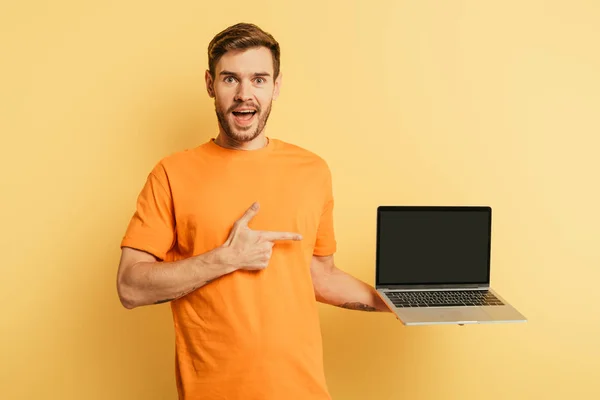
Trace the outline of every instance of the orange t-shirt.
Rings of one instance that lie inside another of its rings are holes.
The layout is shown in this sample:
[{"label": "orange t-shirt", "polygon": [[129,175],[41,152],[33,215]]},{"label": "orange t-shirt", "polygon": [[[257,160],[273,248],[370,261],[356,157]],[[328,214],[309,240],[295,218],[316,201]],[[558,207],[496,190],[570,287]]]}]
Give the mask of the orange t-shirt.
[{"label": "orange t-shirt", "polygon": [[235,221],[257,200],[260,204],[260,211],[249,223],[250,229],[297,232],[302,234],[303,241],[276,242],[268,268],[260,271],[239,270],[224,276],[171,303],[175,330],[177,388],[181,399],[243,400],[321,400],[330,399],[325,379],[322,358],[322,342],[318,312],[310,272],[312,255],[330,255],[336,251],[333,223],[333,196],[330,170],[322,158],[297,146],[272,138],[265,148],[248,151],[221,148],[212,139],[195,148],[176,153],[162,159],[151,172],[139,196],[136,208],[121,245],[146,251],[165,261],[179,260],[207,252],[224,243]]}]

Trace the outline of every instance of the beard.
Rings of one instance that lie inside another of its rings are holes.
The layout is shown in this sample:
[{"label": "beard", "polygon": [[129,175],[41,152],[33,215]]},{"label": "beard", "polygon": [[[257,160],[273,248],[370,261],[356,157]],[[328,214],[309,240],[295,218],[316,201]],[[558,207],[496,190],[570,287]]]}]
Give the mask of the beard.
[{"label": "beard", "polygon": [[232,115],[232,111],[241,106],[243,104],[234,104],[228,111],[223,111],[217,104],[215,99],[215,109],[218,121],[225,135],[233,142],[238,143],[250,142],[260,135],[265,127],[271,111],[272,101],[269,104],[267,108],[263,111],[259,105],[252,105],[256,110],[257,125],[253,124],[247,127],[236,127],[230,124],[228,116]]}]

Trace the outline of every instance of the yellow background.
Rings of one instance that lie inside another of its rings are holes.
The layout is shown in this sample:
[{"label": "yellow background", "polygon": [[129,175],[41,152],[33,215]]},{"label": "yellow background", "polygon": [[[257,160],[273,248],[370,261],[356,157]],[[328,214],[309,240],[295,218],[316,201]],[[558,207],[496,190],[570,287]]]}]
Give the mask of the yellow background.
[{"label": "yellow background", "polygon": [[492,285],[530,319],[526,324],[404,328],[393,316],[321,307],[326,373],[335,400],[394,399],[519,399],[600,398],[599,215],[600,4],[595,1],[301,1],[53,1],[5,1],[0,9],[0,129],[2,136],[0,327],[0,398],[5,399],[175,399],[173,332],[168,304],[127,311],[119,305],[115,283],[119,243],[147,173],[161,156],[202,143],[217,132],[213,103],[205,93],[206,46],[215,33],[238,21],[254,22],[273,34],[282,46],[283,89],[269,120],[269,135],[301,145],[325,157],[333,170],[339,267],[372,284],[374,279],[375,212],[379,204],[489,204],[494,208]]}]

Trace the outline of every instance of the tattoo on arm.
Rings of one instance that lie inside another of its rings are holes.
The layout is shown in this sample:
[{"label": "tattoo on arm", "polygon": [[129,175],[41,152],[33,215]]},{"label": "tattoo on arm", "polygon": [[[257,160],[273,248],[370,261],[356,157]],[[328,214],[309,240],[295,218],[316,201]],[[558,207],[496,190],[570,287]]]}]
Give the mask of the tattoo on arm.
[{"label": "tattoo on arm", "polygon": [[339,305],[339,307],[340,307],[353,310],[368,311],[377,311],[377,309],[371,306],[358,302],[349,302]]}]

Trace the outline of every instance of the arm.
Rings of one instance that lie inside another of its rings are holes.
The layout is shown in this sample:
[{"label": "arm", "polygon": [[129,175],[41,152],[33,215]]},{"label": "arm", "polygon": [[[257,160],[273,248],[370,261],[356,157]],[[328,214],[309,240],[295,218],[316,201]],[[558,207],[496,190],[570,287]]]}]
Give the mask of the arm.
[{"label": "arm", "polygon": [[231,259],[221,247],[203,254],[174,262],[160,262],[151,254],[125,246],[122,251],[117,277],[117,288],[120,301],[124,307],[130,309],[141,306],[162,303],[177,299],[197,289],[215,279],[236,270]]},{"label": "arm", "polygon": [[311,263],[311,272],[316,299],[320,302],[348,309],[368,311],[377,311],[390,312],[389,308],[378,295],[373,287],[342,271],[335,266],[332,255],[323,257],[317,256],[313,256]]},{"label": "arm", "polygon": [[211,251],[182,260],[171,262],[160,262],[151,254],[128,247],[123,248],[117,276],[117,289],[122,305],[129,309],[139,306],[162,303],[177,299],[205,285],[215,279],[240,269],[249,270],[261,270],[268,266],[275,241],[302,240],[301,234],[290,232],[256,231],[249,228],[248,223],[260,209],[258,203],[254,203],[234,225],[225,243]]}]

